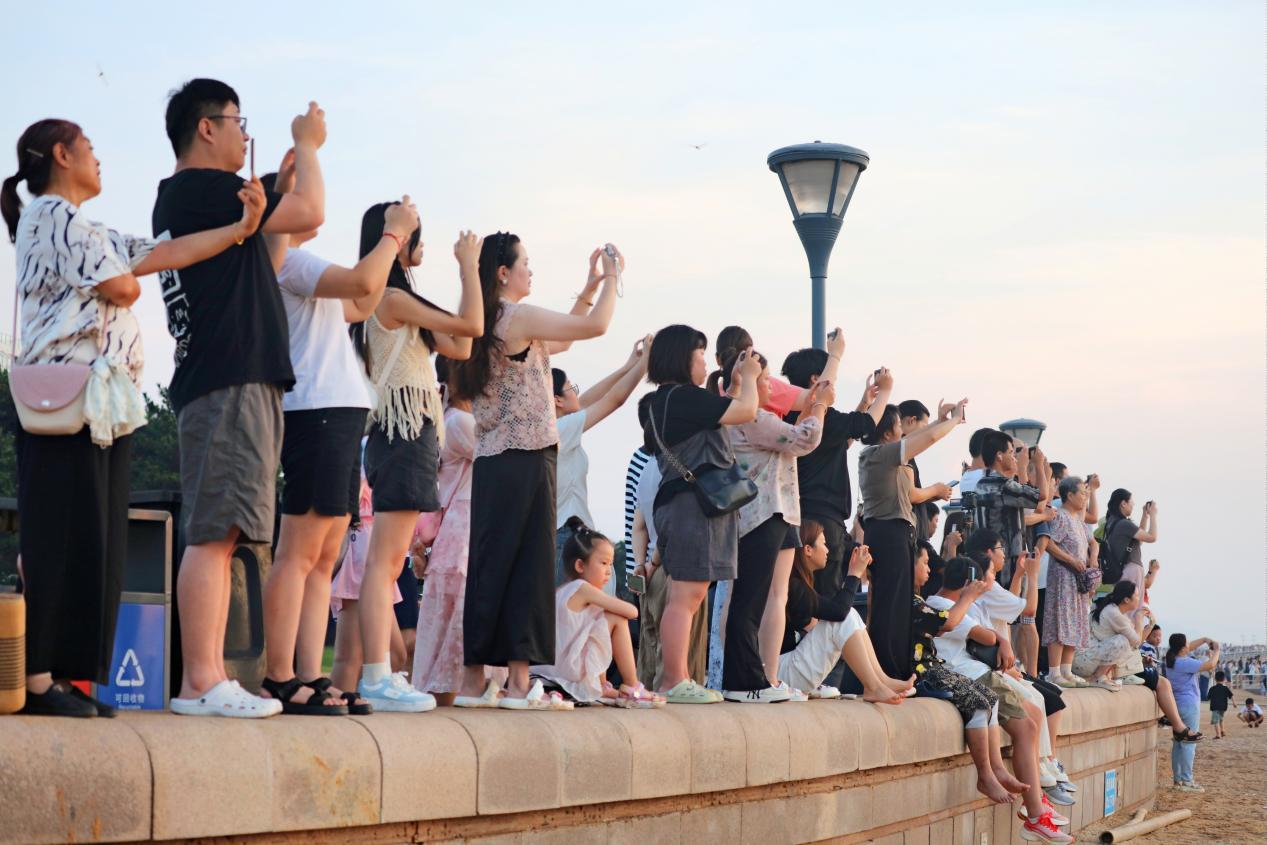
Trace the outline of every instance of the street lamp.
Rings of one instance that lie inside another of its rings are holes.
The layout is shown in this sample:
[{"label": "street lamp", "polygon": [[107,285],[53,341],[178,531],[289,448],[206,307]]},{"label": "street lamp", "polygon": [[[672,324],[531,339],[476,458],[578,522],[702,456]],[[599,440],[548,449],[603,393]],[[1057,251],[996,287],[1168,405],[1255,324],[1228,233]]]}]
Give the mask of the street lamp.
[{"label": "street lamp", "polygon": [[1026,446],[1031,447],[1037,446],[1047,426],[1044,422],[1026,418],[1014,419],[1000,424],[999,429],[1011,436],[1022,441]]},{"label": "street lamp", "polygon": [[869,156],[862,150],[844,145],[816,142],[785,147],[772,152],[767,159],[768,167],[778,175],[794,217],[794,225],[806,252],[810,267],[812,286],[812,339],[814,347],[825,348],[825,283],[830,255],[860,174],[869,165]]}]

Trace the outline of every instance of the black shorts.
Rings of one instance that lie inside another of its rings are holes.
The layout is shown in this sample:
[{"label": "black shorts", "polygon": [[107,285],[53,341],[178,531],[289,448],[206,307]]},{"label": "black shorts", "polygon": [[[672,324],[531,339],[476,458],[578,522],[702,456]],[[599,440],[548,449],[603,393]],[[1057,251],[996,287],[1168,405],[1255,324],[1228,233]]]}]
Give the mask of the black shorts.
[{"label": "black shorts", "polygon": [[372,491],[373,509],[375,513],[398,511],[432,512],[440,509],[437,481],[439,450],[435,426],[429,419],[417,438],[408,440],[398,435],[389,440],[384,432],[376,424],[370,429],[364,457],[366,477]]},{"label": "black shorts", "polygon": [[323,516],[343,516],[349,513],[349,478],[355,478],[359,488],[360,442],[368,410],[359,408],[325,408],[285,412],[281,460],[283,472],[282,514],[299,515],[312,510]]},{"label": "black shorts", "polygon": [[1158,682],[1158,671],[1154,668],[1149,668],[1135,674],[1142,679],[1146,687],[1154,692],[1157,692]]},{"label": "black shorts", "polygon": [[1060,687],[1043,679],[1025,673],[1024,678],[1032,683],[1034,688],[1041,694],[1044,700],[1045,715],[1049,716],[1061,711],[1067,706],[1063,701]]},{"label": "black shorts", "polygon": [[405,565],[396,582],[402,597],[401,601],[396,603],[393,608],[399,628],[405,630],[417,628],[419,616],[419,582],[411,566]]}]

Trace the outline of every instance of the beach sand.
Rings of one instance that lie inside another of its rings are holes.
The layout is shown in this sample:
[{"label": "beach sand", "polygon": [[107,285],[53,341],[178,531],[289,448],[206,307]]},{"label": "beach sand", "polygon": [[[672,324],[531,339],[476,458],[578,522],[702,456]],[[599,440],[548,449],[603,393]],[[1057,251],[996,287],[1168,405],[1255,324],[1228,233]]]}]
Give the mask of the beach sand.
[{"label": "beach sand", "polygon": [[[1202,795],[1172,790],[1169,741],[1159,742],[1157,753],[1157,800],[1149,816],[1184,808],[1192,810],[1192,818],[1131,841],[1149,845],[1206,845],[1210,843],[1232,843],[1239,845],[1267,842],[1267,725],[1253,730],[1237,720],[1231,708],[1224,722],[1226,737],[1213,740],[1209,720],[1208,704],[1203,704],[1201,729],[1208,739],[1198,744],[1194,768],[1195,780],[1207,790]],[[1080,842],[1097,842],[1100,831],[1129,822],[1129,814],[1119,813],[1110,820],[1082,829],[1076,839]],[[1238,705],[1244,701],[1247,691],[1238,689],[1234,694]]]}]

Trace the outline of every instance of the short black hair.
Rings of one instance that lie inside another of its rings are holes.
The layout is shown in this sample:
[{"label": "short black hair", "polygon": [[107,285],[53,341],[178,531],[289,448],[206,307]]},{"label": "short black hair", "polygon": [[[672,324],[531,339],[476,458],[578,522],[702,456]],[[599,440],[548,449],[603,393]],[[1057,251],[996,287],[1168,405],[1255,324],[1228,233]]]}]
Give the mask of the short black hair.
[{"label": "short black hair", "polygon": [[791,384],[807,390],[811,385],[811,376],[820,376],[824,369],[828,360],[828,353],[824,350],[816,348],[803,348],[789,354],[785,359],[781,371]]},{"label": "short black hair", "polygon": [[887,433],[899,425],[900,421],[898,406],[891,404],[887,404],[879,421],[869,435],[863,438],[864,445],[876,445],[882,443]]},{"label": "short black hair", "polygon": [[970,457],[975,458],[980,457],[982,453],[982,448],[985,437],[995,429],[989,428],[980,428],[973,432],[970,438],[968,446]]},{"label": "short black hair", "polygon": [[165,118],[167,135],[174,151],[179,158],[192,144],[200,119],[216,114],[229,102],[240,107],[239,97],[232,87],[218,80],[196,77],[170,93]]},{"label": "short black hair", "polygon": [[1226,680],[1226,673],[1222,670],[1218,670],[1215,674],[1215,678],[1216,682],[1221,682]]},{"label": "short black hair", "polygon": [[552,368],[553,388],[553,392],[554,396],[562,396],[567,383],[567,377],[565,371],[556,367]]},{"label": "short black hair", "polygon": [[1001,534],[993,530],[985,527],[976,527],[969,536],[963,547],[962,553],[974,559],[979,563],[987,563],[989,558],[989,551],[1002,540]]},{"label": "short black hair", "polygon": [[1004,432],[991,430],[984,438],[981,448],[981,457],[986,467],[991,467],[1002,453],[1012,449],[1012,437]]},{"label": "short black hair", "polygon": [[950,590],[959,590],[972,580],[974,570],[979,574],[981,570],[978,564],[970,558],[962,555],[947,561],[942,571],[942,581],[943,589]]},{"label": "short black hair", "polygon": [[1059,462],[1052,462],[1050,465],[1052,478],[1058,480],[1062,479],[1067,471],[1067,465]]},{"label": "short black hair", "polygon": [[702,332],[690,326],[679,324],[674,324],[661,329],[653,338],[648,361],[648,380],[655,384],[693,384],[691,372],[691,361],[694,351],[707,348],[707,338]]},{"label": "short black hair", "polygon": [[930,416],[930,411],[923,403],[918,400],[911,399],[899,403],[898,407],[900,418],[914,417],[918,419]]}]

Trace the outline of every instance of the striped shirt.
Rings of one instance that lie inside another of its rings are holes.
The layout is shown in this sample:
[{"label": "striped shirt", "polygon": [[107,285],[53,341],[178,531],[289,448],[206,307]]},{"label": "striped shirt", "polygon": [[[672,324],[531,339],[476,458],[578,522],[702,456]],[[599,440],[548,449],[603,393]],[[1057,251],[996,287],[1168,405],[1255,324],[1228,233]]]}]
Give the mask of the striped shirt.
[{"label": "striped shirt", "polygon": [[635,567],[633,551],[632,530],[635,512],[637,508],[637,493],[639,480],[646,465],[652,459],[652,455],[643,448],[639,447],[633,452],[629,462],[626,475],[624,501],[624,527],[625,561],[627,573],[632,573]]}]

